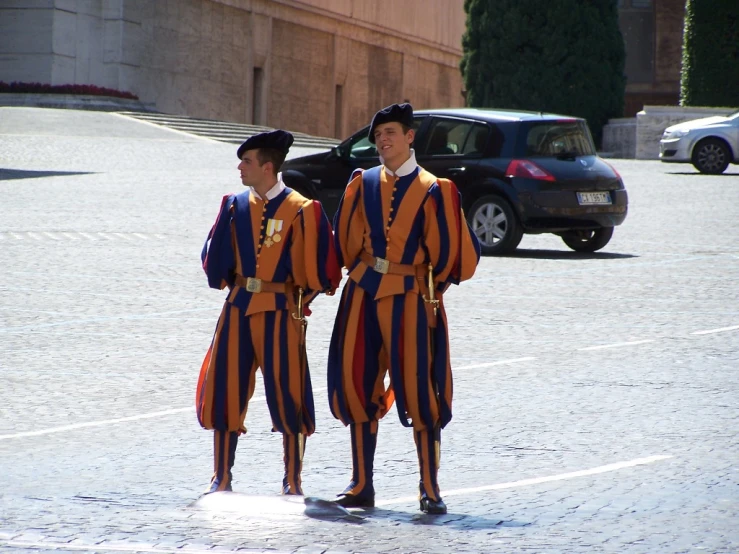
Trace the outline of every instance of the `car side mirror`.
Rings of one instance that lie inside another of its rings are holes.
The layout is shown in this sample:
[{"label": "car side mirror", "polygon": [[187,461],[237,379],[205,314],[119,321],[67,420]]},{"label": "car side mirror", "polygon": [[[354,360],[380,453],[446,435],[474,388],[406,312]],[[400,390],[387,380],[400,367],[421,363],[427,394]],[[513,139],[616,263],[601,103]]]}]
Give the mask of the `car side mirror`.
[{"label": "car side mirror", "polygon": [[339,147],[333,146],[330,150],[328,157],[329,160],[335,159],[340,157],[340,152],[338,148]]}]

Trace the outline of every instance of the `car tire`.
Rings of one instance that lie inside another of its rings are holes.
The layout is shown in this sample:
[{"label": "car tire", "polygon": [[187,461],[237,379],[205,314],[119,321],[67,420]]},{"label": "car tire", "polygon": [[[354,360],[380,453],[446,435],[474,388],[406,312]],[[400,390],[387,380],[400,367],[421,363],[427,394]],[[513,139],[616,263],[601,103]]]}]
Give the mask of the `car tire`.
[{"label": "car tire", "polygon": [[577,252],[591,253],[601,249],[610,241],[614,231],[614,227],[603,227],[595,230],[573,231],[562,235],[562,239],[568,247]]},{"label": "car tire", "polygon": [[482,255],[499,255],[509,253],[516,249],[522,238],[523,230],[513,210],[508,202],[500,196],[494,195],[486,195],[477,199],[472,205],[467,215],[468,223],[480,242]]},{"label": "car tire", "polygon": [[691,160],[694,167],[700,172],[706,174],[719,174],[723,173],[730,163],[731,155],[728,145],[724,141],[714,138],[708,138],[701,141],[694,147]]}]

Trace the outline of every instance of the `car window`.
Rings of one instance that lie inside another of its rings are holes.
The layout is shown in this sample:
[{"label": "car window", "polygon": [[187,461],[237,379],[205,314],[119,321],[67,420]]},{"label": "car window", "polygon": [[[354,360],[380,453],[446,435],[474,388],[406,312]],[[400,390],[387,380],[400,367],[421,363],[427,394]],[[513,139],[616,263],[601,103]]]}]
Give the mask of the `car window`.
[{"label": "car window", "polygon": [[[378,154],[375,145],[369,141],[368,126],[349,140],[348,145],[342,145],[342,150],[348,151],[350,158],[360,159],[378,157]],[[417,132],[425,117],[416,117],[413,121],[413,130]]]},{"label": "car window", "polygon": [[465,142],[475,123],[469,121],[453,119],[434,118],[427,132],[428,137],[425,142],[421,150],[426,155],[450,155],[463,153]]},{"label": "car window", "polygon": [[377,157],[377,151],[375,145],[369,141],[367,132],[365,131],[364,133],[358,134],[350,144],[349,147],[349,156],[352,158],[368,158]]},{"label": "car window", "polygon": [[[488,142],[488,138],[490,134],[490,130],[487,125],[481,124],[475,124],[468,134],[461,152],[462,154],[471,156],[482,155]],[[494,156],[499,156],[500,144],[498,147],[498,153]]]},{"label": "car window", "polygon": [[596,151],[587,124],[581,120],[571,119],[573,120],[553,120],[522,123],[522,135],[525,139],[524,152],[520,152],[521,148],[519,148],[519,154],[527,157],[552,157],[560,155],[594,155]]}]

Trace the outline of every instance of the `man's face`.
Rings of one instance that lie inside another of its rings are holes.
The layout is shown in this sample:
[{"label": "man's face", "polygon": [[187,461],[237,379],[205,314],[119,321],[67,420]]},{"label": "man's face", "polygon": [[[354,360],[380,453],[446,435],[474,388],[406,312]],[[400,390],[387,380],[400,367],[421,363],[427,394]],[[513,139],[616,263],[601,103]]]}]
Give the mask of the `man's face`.
[{"label": "man's face", "polygon": [[409,149],[414,139],[415,132],[412,129],[404,134],[402,125],[398,122],[389,122],[377,126],[374,130],[374,138],[378,153],[385,161],[393,160],[397,158],[406,157],[409,155]]},{"label": "man's face", "polygon": [[243,153],[241,162],[239,163],[238,168],[240,172],[242,183],[246,186],[257,186],[263,182],[268,172],[268,164],[260,165],[257,156],[257,149],[252,149]]}]

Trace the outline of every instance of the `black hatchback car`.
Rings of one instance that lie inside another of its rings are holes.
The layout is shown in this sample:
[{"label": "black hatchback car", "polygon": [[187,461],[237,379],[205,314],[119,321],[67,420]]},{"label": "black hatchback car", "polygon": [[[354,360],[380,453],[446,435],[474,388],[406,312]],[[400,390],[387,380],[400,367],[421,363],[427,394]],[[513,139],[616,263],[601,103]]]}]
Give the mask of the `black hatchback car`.
[{"label": "black hatchback car", "polygon": [[[505,254],[516,249],[524,233],[553,233],[561,236],[567,247],[580,252],[592,252],[602,248],[610,241],[614,226],[621,224],[626,218],[628,199],[621,177],[614,168],[598,156],[586,120],[560,115],[534,112],[463,108],[459,109],[419,110],[414,113],[415,142],[414,147],[418,164],[437,176],[453,180],[461,193],[468,222],[480,241],[484,255]],[[319,199],[330,218],[334,214],[352,171],[357,168],[368,168],[379,164],[378,154],[373,144],[368,141],[368,125],[328,152],[287,160],[282,169],[285,183],[308,197]]]}]

